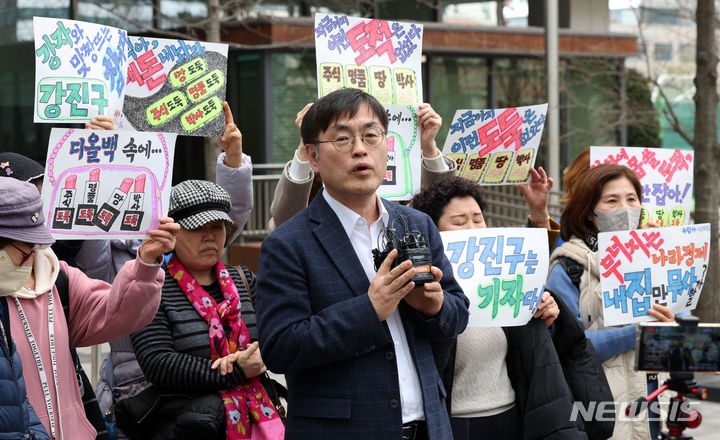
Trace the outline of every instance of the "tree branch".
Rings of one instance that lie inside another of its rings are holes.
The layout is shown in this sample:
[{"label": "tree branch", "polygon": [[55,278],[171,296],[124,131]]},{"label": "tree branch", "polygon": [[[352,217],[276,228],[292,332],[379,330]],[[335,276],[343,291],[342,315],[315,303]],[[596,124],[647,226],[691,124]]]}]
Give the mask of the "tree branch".
[{"label": "tree branch", "polygon": [[[197,40],[196,34],[191,32],[185,33],[172,30],[161,29],[149,26],[142,22],[116,12],[115,10],[96,1],[89,2],[112,14],[134,25],[147,32],[167,37],[188,40]],[[306,37],[299,38],[295,40],[283,43],[261,44],[254,44],[250,45],[224,41],[222,43],[237,49],[249,49],[260,50],[296,47],[304,43],[309,43],[314,40],[314,35],[311,34]],[[182,23],[189,31],[199,26],[168,17],[177,23]],[[268,37],[268,35],[252,30],[256,34],[261,36]],[[238,24],[250,29],[241,20]],[[207,22],[207,19],[201,21],[197,23]],[[163,15],[163,18],[167,17]]]},{"label": "tree branch", "polygon": [[694,145],[694,141],[684,129],[680,125],[680,120],[674,110],[672,105],[665,92],[663,88],[659,83],[659,82],[653,79],[649,79],[650,82],[655,85],[663,100],[665,104],[663,107],[663,112],[671,119],[671,123],[673,130],[679,134],[689,145]]}]

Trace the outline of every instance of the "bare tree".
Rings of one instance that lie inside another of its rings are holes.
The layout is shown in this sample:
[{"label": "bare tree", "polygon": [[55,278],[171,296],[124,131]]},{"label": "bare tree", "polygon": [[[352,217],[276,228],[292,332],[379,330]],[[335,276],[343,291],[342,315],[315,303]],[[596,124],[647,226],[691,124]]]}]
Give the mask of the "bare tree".
[{"label": "bare tree", "polygon": [[[696,223],[709,223],[711,227],[710,257],[699,305],[696,310],[702,321],[713,322],[720,322],[720,255],[718,251],[718,204],[720,200],[720,189],[718,185],[720,174],[720,151],[717,139],[717,109],[718,103],[717,80],[717,68],[718,62],[715,33],[718,21],[715,1],[698,0],[695,5],[679,1],[672,10],[651,10],[655,14],[673,14],[675,18],[694,20],[696,24],[695,39],[695,68],[694,87],[695,117],[693,131],[684,125],[671,97],[667,85],[661,81],[656,67],[651,64],[650,46],[646,38],[643,18],[649,10],[635,9],[637,19],[640,45],[643,49],[647,65],[647,80],[653,85],[662,102],[662,112],[673,131],[693,147],[695,152],[694,175],[694,186],[695,208],[694,219]],[[670,82],[670,89],[674,85]]]},{"label": "bare tree", "polygon": [[720,302],[717,295],[720,290],[720,266],[718,258],[718,206],[720,153],[717,137],[717,110],[718,104],[717,81],[717,68],[718,60],[715,34],[716,22],[716,11],[714,1],[698,0],[696,13],[697,31],[696,48],[695,105],[696,109],[693,144],[695,151],[694,184],[695,192],[695,215],[697,223],[711,223],[710,259],[706,277],[697,309],[697,313],[702,321],[715,322],[720,321]]}]

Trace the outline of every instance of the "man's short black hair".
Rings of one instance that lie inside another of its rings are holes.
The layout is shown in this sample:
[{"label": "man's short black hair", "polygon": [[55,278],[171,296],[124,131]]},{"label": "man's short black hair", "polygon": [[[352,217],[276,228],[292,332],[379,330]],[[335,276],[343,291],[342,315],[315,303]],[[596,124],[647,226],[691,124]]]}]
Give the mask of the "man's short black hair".
[{"label": "man's short black hair", "polygon": [[358,89],[350,88],[345,88],[333,92],[317,100],[310,108],[304,116],[301,127],[301,136],[305,144],[313,144],[317,142],[319,133],[329,128],[332,123],[342,117],[352,118],[363,104],[369,105],[371,110],[377,117],[384,130],[387,131],[389,122],[386,110],[375,97]]},{"label": "man's short black hair", "polygon": [[413,197],[409,204],[413,208],[429,215],[437,227],[440,218],[443,214],[445,208],[453,198],[469,196],[473,198],[478,204],[484,216],[486,205],[481,187],[476,183],[460,177],[453,176],[440,179],[430,186],[425,188]]}]

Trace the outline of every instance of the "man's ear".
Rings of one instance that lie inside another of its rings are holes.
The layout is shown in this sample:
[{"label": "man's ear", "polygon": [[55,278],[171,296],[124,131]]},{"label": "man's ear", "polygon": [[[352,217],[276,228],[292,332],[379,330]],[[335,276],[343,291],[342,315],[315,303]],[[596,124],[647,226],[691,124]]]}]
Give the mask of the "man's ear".
[{"label": "man's ear", "polygon": [[318,173],[318,153],[315,144],[307,143],[305,145],[305,150],[312,169],[314,173]]}]

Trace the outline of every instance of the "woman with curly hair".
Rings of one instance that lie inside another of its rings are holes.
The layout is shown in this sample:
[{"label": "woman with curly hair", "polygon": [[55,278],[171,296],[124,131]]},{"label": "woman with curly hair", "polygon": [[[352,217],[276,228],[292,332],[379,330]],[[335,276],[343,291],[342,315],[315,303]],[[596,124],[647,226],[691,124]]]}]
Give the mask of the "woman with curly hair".
[{"label": "woman with curly hair", "polygon": [[[589,400],[589,392],[609,397],[609,389],[596,358],[577,322],[561,302],[557,301],[546,291],[534,317],[525,326],[509,327],[469,327],[450,344],[434,347],[436,362],[448,394],[448,406],[454,437],[458,440],[479,438],[489,432],[499,439],[587,438],[606,438],[612,431],[612,423],[603,433],[570,420],[574,400]],[[412,207],[428,214],[441,231],[481,228],[487,228],[483,212],[486,206],[481,188],[475,183],[458,177],[450,177],[438,181],[415,196],[410,203]],[[535,171],[530,183],[522,192],[535,212],[544,197],[537,192],[548,182]],[[566,372],[561,364],[568,359],[582,360],[587,365],[596,366],[585,370],[577,369],[569,363]],[[552,334],[562,334],[563,338],[556,350],[552,338]],[[566,382],[565,373],[571,383]]]}]

